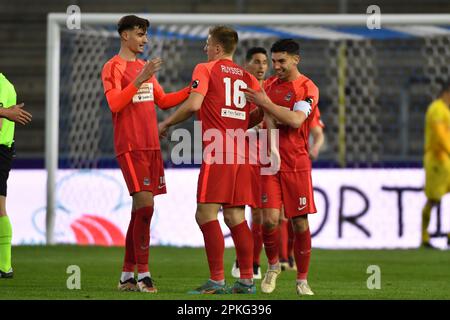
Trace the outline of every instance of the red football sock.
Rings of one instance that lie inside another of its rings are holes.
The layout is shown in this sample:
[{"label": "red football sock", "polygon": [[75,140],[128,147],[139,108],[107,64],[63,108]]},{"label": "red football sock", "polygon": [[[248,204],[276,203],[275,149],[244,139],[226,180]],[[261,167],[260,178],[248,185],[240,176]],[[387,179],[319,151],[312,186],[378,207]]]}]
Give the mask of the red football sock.
[{"label": "red football sock", "polygon": [[136,215],[135,211],[132,211],[131,216],[130,222],[127,231],[125,245],[125,255],[122,272],[134,272],[136,263],[134,250],[133,235],[134,224]]},{"label": "red football sock", "polygon": [[293,256],[294,238],[294,233],[292,223],[290,220],[288,223],[288,248],[287,250],[288,256]]},{"label": "red football sock", "polygon": [[268,229],[263,226],[262,231],[263,229],[263,239],[266,255],[268,259],[269,264],[273,265],[279,262],[279,242],[280,238],[279,233],[279,227],[275,227],[274,229]]},{"label": "red football sock", "polygon": [[311,253],[311,235],[309,229],[301,233],[294,233],[295,238],[294,247],[294,254],[296,262],[297,268],[297,279],[302,280],[308,279],[307,278]]},{"label": "red football sock", "polygon": [[252,223],[252,226],[251,226],[254,244],[253,247],[253,263],[260,265],[260,256],[262,249],[263,245],[262,230],[262,225],[260,224]]},{"label": "red football sock", "polygon": [[253,279],[253,240],[252,233],[249,228],[247,223],[248,222],[244,220],[243,222],[231,228],[230,227],[232,237],[235,245],[237,258],[239,264],[240,274],[241,279]]},{"label": "red football sock", "polygon": [[225,247],[223,234],[218,220],[214,220],[204,224],[200,226],[204,238],[205,248],[209,266],[210,272],[210,279],[215,281],[219,281],[224,280],[225,276],[224,275],[223,259]]},{"label": "red football sock", "polygon": [[279,245],[280,245],[279,252],[279,256],[280,260],[288,261],[288,220],[286,220],[282,219],[279,226],[280,231],[279,232],[280,236],[280,240]]},{"label": "red football sock", "polygon": [[134,248],[138,273],[142,273],[149,272],[148,263],[150,240],[150,224],[154,209],[152,205],[135,210],[135,218],[133,232],[133,236]]}]

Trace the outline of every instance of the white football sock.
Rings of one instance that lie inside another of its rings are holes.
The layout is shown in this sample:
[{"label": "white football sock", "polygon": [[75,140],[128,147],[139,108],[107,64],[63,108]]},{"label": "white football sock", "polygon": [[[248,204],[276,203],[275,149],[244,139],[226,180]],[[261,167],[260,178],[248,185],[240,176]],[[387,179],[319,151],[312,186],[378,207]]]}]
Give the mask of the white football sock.
[{"label": "white football sock", "polygon": [[217,284],[220,285],[225,285],[225,280],[220,280],[216,281],[211,279],[209,280],[212,281],[212,282]]},{"label": "white football sock", "polygon": [[146,272],[144,273],[138,273],[138,281],[139,281],[146,277],[150,277],[151,279],[151,275],[150,272]]},{"label": "white football sock", "polygon": [[277,263],[272,265],[273,264],[269,264],[269,270],[278,270],[280,269],[280,265],[278,261]]},{"label": "white football sock", "polygon": [[123,282],[124,282],[129,279],[132,278],[134,278],[134,272],[123,272],[122,271],[120,280]]},{"label": "white football sock", "polygon": [[248,285],[252,285],[253,283],[253,279],[239,279],[238,281],[243,284],[244,284],[248,286]]}]

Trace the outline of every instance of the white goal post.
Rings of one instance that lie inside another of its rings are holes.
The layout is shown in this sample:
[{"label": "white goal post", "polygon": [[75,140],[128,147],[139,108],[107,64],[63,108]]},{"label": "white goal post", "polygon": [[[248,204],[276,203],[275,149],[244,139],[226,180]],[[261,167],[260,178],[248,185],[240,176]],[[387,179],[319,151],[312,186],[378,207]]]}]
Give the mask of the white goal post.
[{"label": "white goal post", "polygon": [[[47,19],[46,98],[45,164],[47,172],[46,242],[47,244],[54,244],[53,232],[55,220],[56,201],[55,188],[58,166],[58,150],[60,134],[59,130],[60,106],[61,35],[61,31],[66,27],[67,13],[49,13]],[[273,14],[142,14],[138,15],[149,20],[152,25],[162,24],[167,25],[213,25],[222,24],[246,26],[276,26],[280,25],[287,26],[366,26],[370,15],[360,14]],[[381,14],[381,28],[389,26],[450,26],[450,14]],[[81,12],[81,33],[84,25],[116,25],[118,20],[127,13],[103,14]],[[345,153],[345,122],[339,121],[339,133],[341,141],[339,152]],[[339,114],[340,120],[344,115],[345,109],[343,103],[340,103]],[[342,86],[339,91],[339,95],[343,97],[344,93]]]}]

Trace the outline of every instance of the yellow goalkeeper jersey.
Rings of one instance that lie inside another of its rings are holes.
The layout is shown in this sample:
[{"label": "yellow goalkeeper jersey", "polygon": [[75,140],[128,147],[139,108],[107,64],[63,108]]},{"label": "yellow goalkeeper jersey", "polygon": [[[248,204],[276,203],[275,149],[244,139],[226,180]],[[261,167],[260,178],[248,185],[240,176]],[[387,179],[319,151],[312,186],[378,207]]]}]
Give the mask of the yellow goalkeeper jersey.
[{"label": "yellow goalkeeper jersey", "polygon": [[437,99],[431,103],[426,113],[425,128],[425,159],[436,160],[440,162],[446,162],[450,161],[450,108],[446,105],[442,99]]}]

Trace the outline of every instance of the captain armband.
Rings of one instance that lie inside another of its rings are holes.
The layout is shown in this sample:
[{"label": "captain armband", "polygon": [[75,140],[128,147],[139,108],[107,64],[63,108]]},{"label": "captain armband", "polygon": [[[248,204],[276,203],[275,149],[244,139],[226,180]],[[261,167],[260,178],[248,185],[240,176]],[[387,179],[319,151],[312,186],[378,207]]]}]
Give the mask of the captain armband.
[{"label": "captain armband", "polygon": [[306,116],[307,117],[309,116],[312,110],[312,99],[310,104],[308,100],[301,100],[303,101],[299,101],[294,104],[293,111],[299,111],[303,112]]}]

